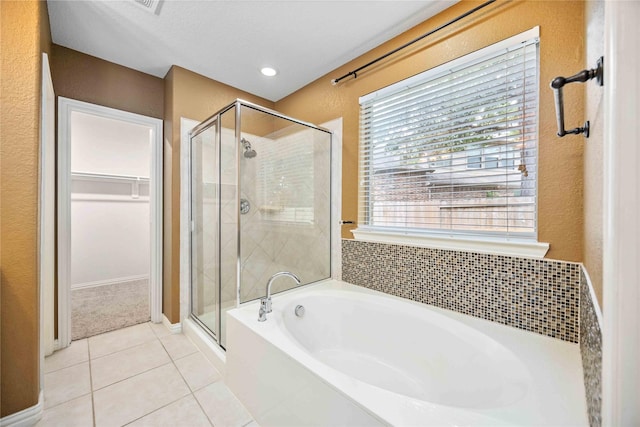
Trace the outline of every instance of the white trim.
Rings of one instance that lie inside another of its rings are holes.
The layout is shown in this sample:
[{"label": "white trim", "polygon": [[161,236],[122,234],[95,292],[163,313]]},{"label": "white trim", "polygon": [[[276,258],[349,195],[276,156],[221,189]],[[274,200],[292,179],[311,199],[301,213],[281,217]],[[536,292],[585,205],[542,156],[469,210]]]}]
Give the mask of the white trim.
[{"label": "white trim", "polygon": [[163,120],[140,116],[153,124],[152,141],[151,166],[149,179],[150,183],[149,195],[150,199],[150,237],[151,243],[150,282],[150,320],[154,323],[158,323],[162,321],[163,289],[163,164],[164,160],[163,149]]},{"label": "white trim", "polygon": [[184,333],[199,349],[203,354],[216,368],[221,374],[223,378],[225,378],[226,370],[226,353],[208,334],[204,332],[200,326],[196,324],[191,318],[183,320],[184,329],[183,327]]},{"label": "white trim", "polygon": [[603,212],[603,335],[602,388],[602,426],[623,426],[640,425],[640,406],[637,401],[640,394],[640,370],[637,365],[640,360],[640,285],[640,168],[640,129],[636,121],[640,113],[640,28],[640,3],[608,0],[605,4],[604,45],[604,132],[603,155],[604,159]]},{"label": "white trim", "polygon": [[47,53],[42,53],[41,113],[40,157],[39,172],[39,201],[38,214],[39,218],[38,237],[38,265],[39,299],[40,306],[39,315],[40,331],[39,335],[40,345],[40,367],[39,372],[40,390],[44,389],[44,357],[53,353],[54,349],[55,336],[54,332],[55,320],[54,306],[55,302],[55,197],[55,168],[56,145],[55,138],[55,96]]},{"label": "white trim", "polygon": [[370,100],[385,96],[400,90],[407,89],[431,76],[435,76],[455,71],[462,66],[466,67],[470,65],[475,61],[480,61],[485,57],[499,51],[512,48],[514,45],[524,43],[530,41],[537,42],[539,37],[539,25],[526,31],[455,59],[413,76],[390,85],[376,91],[363,96],[359,98],[359,103],[361,104]]},{"label": "white trim", "polygon": [[181,323],[178,323],[172,324],[167,317],[163,314],[162,317],[162,324],[173,334],[180,334],[182,331],[182,327]]},{"label": "white trim", "polygon": [[58,103],[58,269],[58,340],[61,348],[67,347],[71,342],[70,265],[70,206],[71,196],[70,127],[71,113],[75,111],[151,127],[151,148],[150,199],[150,232],[151,244],[150,283],[150,316],[153,323],[160,323],[162,314],[162,170],[163,155],[162,120],[137,114],[66,98],[59,96]]},{"label": "white trim", "polygon": [[342,227],[341,222],[342,216],[342,139],[343,119],[341,117],[324,123],[319,126],[332,131],[331,150],[331,221],[330,225],[331,239],[331,278],[341,281],[342,273],[342,259],[341,245],[342,239],[341,235]]},{"label": "white trim", "polygon": [[74,290],[97,287],[101,286],[105,286],[128,282],[139,280],[148,279],[151,277],[147,274],[142,275],[126,276],[103,280],[88,282],[77,284],[71,284],[71,289]]},{"label": "white trim", "polygon": [[42,417],[44,406],[44,397],[42,389],[39,394],[39,395],[37,404],[10,415],[0,418],[0,427],[30,427],[36,424]]},{"label": "white trim", "polygon": [[70,258],[71,246],[70,232],[71,226],[70,196],[71,192],[70,185],[70,156],[69,129],[71,110],[71,105],[61,102],[63,98],[59,98],[58,107],[58,147],[57,184],[58,188],[57,205],[58,221],[57,228],[58,274],[58,342],[59,348],[66,348],[71,343],[71,313],[70,294],[71,272]]},{"label": "white trim", "polygon": [[387,232],[366,230],[360,229],[351,230],[356,240],[432,248],[437,249],[451,250],[530,258],[543,258],[549,248],[549,244],[525,240],[514,239],[510,240],[499,239],[493,240],[485,237],[481,238],[454,236],[447,235],[439,236],[426,236],[411,234],[405,234],[397,232]]},{"label": "white trim", "polygon": [[191,264],[190,254],[191,240],[190,220],[191,216],[190,196],[190,184],[191,164],[190,160],[191,154],[191,146],[189,138],[189,131],[200,123],[195,120],[181,117],[180,122],[180,133],[181,137],[180,148],[180,167],[181,165],[180,180],[181,197],[180,204],[180,314],[181,322],[189,318],[191,291],[190,286]]}]

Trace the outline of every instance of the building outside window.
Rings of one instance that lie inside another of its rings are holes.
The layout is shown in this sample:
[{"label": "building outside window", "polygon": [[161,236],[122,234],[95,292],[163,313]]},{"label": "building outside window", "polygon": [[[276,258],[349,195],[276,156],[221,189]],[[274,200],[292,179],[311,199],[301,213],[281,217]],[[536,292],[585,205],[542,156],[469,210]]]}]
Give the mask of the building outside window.
[{"label": "building outside window", "polygon": [[537,28],[445,64],[361,98],[359,229],[408,234],[438,234],[508,238],[537,239],[536,214],[539,68]]}]

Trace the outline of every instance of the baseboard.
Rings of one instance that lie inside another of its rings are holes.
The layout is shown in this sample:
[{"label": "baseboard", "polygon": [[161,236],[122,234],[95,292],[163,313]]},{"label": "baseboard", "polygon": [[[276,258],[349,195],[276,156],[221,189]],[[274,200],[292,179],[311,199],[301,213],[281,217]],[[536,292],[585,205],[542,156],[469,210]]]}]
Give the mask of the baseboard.
[{"label": "baseboard", "polygon": [[34,425],[42,418],[44,403],[43,391],[40,391],[37,404],[13,414],[0,418],[0,427],[30,427]]},{"label": "baseboard", "polygon": [[167,317],[163,314],[162,318],[162,322],[169,331],[173,334],[178,334],[182,332],[182,327],[181,323],[172,324]]},{"label": "baseboard", "polygon": [[102,286],[118,284],[141,280],[149,280],[149,274],[145,274],[143,275],[126,276],[104,280],[88,282],[76,284],[71,284],[71,290],[77,290]]}]

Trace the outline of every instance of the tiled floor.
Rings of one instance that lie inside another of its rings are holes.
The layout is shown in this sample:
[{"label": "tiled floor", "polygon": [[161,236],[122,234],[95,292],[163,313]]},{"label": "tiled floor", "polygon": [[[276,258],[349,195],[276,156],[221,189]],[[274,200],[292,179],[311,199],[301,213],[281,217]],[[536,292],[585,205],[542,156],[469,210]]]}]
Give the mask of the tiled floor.
[{"label": "tiled floor", "polygon": [[219,373],[184,334],[171,334],[162,324],[146,323],[72,342],[70,347],[56,352],[45,359],[44,416],[37,426],[136,426],[212,426],[216,427],[235,426],[257,426],[247,411],[224,384]]}]

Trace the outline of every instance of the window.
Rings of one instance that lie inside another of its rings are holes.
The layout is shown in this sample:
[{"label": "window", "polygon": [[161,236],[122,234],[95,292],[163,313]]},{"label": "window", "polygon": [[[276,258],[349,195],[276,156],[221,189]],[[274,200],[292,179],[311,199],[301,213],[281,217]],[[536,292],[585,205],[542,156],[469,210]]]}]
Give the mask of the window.
[{"label": "window", "polygon": [[[254,162],[257,170],[254,172],[257,183],[257,199],[259,204],[258,208],[263,220],[290,224],[305,225],[313,224],[315,211],[317,202],[315,194],[315,183],[318,178],[314,176],[318,168],[324,166],[314,164],[314,138],[311,130],[289,134],[272,139],[253,137],[261,157]],[[251,171],[247,168],[247,179],[254,179],[251,175]]]},{"label": "window", "polygon": [[537,144],[538,110],[538,28],[529,31],[360,98],[360,161],[359,230],[394,232],[405,234],[439,234],[507,238],[536,239]]}]

